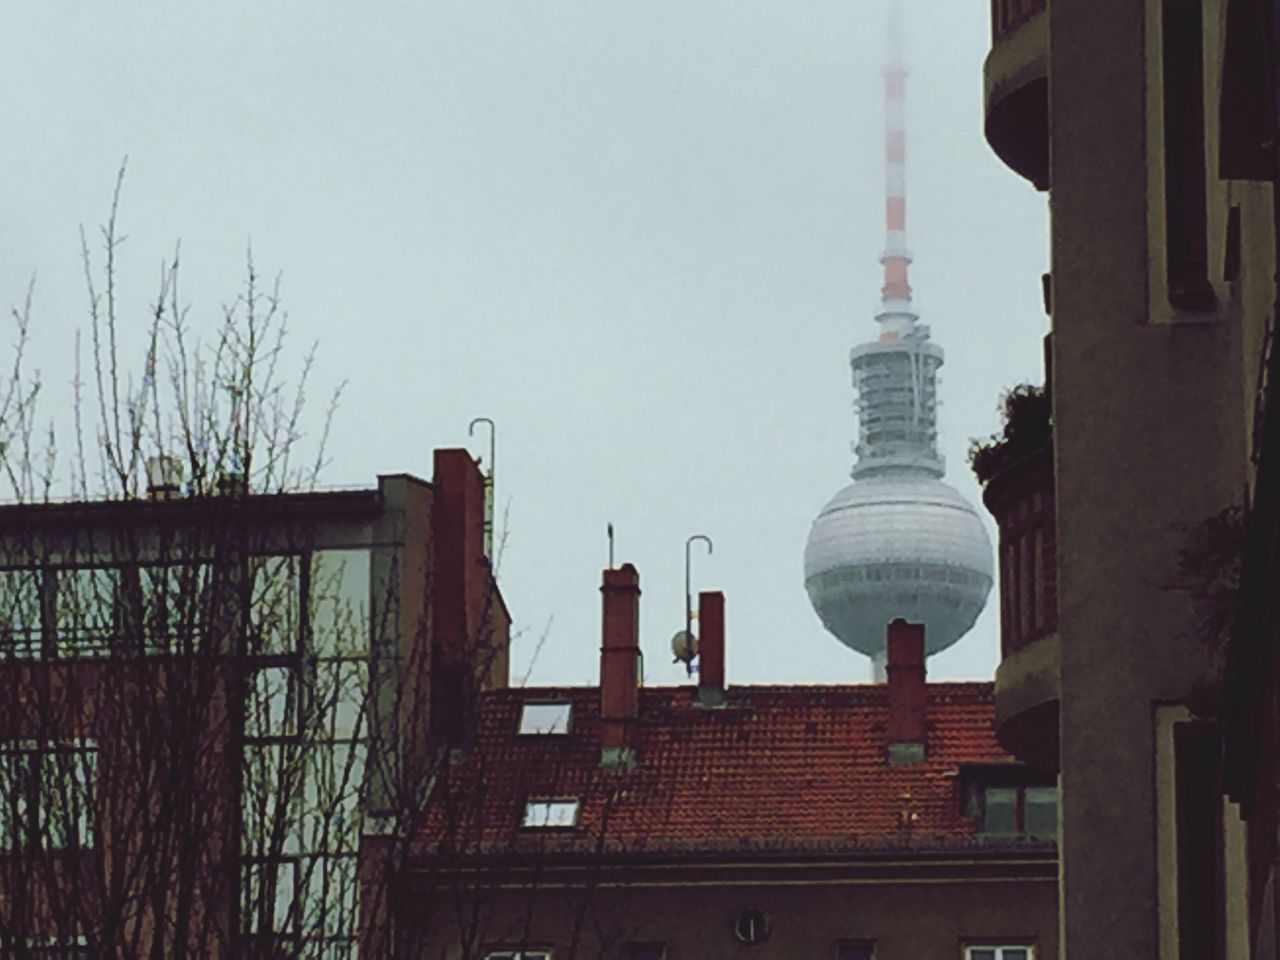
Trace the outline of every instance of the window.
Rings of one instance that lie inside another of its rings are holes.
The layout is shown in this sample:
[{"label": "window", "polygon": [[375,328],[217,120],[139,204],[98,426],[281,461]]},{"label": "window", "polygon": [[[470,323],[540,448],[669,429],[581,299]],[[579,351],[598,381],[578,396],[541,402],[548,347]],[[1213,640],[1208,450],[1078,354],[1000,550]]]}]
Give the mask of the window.
[{"label": "window", "polygon": [[316,551],[312,556],[309,587],[310,599],[308,608],[312,650],[321,656],[354,656],[366,653],[369,647],[370,625],[369,608],[371,576],[370,571],[370,552],[365,549]]},{"label": "window", "polygon": [[1054,787],[1013,785],[1015,786],[988,786],[982,789],[980,819],[982,833],[1020,835],[1050,839],[1057,837],[1058,790]]},{"label": "window", "polygon": [[530,800],[526,805],[522,824],[524,828],[540,829],[555,828],[567,828],[576,826],[579,812],[579,799],[542,799]]},{"label": "window", "polygon": [[1184,958],[1225,956],[1224,892],[1222,883],[1224,860],[1222,836],[1223,808],[1221,773],[1222,744],[1220,735],[1212,724],[1185,720],[1174,725],[1175,820],[1176,826],[1178,956]]},{"label": "window", "polygon": [[1010,787],[988,787],[984,793],[983,831],[987,833],[1017,833],[1016,807],[1018,789]]},{"label": "window", "polygon": [[661,943],[631,943],[626,946],[626,960],[665,960],[666,953],[665,944]]},{"label": "window", "polygon": [[842,943],[838,945],[836,954],[837,960],[873,960],[874,948],[872,942],[860,941]]},{"label": "window", "polygon": [[50,849],[76,849],[92,847],[96,783],[97,744],[90,740],[53,744],[25,741],[0,744],[0,850],[39,847]]},{"label": "window", "polygon": [[523,705],[518,730],[520,735],[568,734],[571,715],[571,704],[567,702],[554,702],[552,703],[527,703]]},{"label": "window", "polygon": [[1034,947],[1027,945],[1008,946],[996,945],[971,945],[965,947],[964,960],[1034,960]]},{"label": "window", "polygon": [[242,835],[241,843],[244,853],[255,856],[267,856],[273,853],[297,854],[300,850],[302,829],[301,754],[297,745],[281,743],[251,744],[244,746],[241,795]]},{"label": "window", "polygon": [[145,648],[147,652],[182,652],[194,649],[210,621],[212,611],[208,609],[212,583],[212,568],[210,564],[190,563],[175,563],[141,568],[139,582],[142,599]]},{"label": "window", "polygon": [[367,685],[367,662],[358,660],[322,660],[315,665],[313,681],[309,689],[309,728],[318,740],[350,741],[364,735],[367,720],[365,716]]},{"label": "window", "polygon": [[60,571],[57,576],[56,608],[57,641],[60,654],[74,656],[101,654],[109,650],[110,641],[118,629],[119,569],[100,567],[68,569]]},{"label": "window", "polygon": [[303,863],[302,883],[306,891],[307,915],[340,927],[344,920],[349,923],[353,920],[354,909],[357,902],[358,870],[357,855],[353,852],[344,856],[318,856],[306,858]]},{"label": "window", "polygon": [[1027,787],[1024,792],[1024,831],[1027,835],[1050,837],[1056,836],[1058,831],[1058,794],[1056,788],[1040,787]]},{"label": "window", "polygon": [[2,570],[0,574],[0,656],[30,657],[39,656],[42,631],[41,621],[40,574],[35,570]]},{"label": "window", "polygon": [[308,765],[302,803],[302,818],[304,842],[310,851],[355,852],[358,846],[360,823],[360,804],[364,783],[367,747],[362,743],[351,744],[313,745],[308,747]]},{"label": "window", "polygon": [[1213,307],[1214,295],[1208,280],[1203,49],[1204,30],[1202,0],[1162,0],[1164,124],[1165,234],[1169,300],[1176,308],[1205,309]]},{"label": "window", "polygon": [[254,558],[251,565],[249,652],[255,654],[285,654],[298,652],[300,643],[301,574],[299,556],[263,556]]},{"label": "window", "polygon": [[251,675],[246,706],[245,735],[251,738],[287,738],[298,734],[299,693],[296,670],[287,666],[271,666],[259,669]]},{"label": "window", "polygon": [[547,949],[536,949],[532,950],[500,950],[490,951],[485,954],[485,960],[552,960],[552,952]]},{"label": "window", "polygon": [[242,915],[247,933],[280,933],[291,932],[296,918],[295,903],[298,886],[298,862],[291,858],[276,858],[245,863],[245,881],[242,886]]}]

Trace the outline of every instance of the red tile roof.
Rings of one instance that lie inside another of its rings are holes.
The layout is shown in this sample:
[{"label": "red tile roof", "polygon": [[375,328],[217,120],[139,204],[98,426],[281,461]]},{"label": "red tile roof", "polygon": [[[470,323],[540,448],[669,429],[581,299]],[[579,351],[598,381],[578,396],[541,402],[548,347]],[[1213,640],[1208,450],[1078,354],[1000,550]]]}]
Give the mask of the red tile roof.
[{"label": "red tile roof", "polygon": [[[881,685],[803,686],[740,686],[728,688],[724,707],[699,707],[692,687],[642,689],[639,719],[633,727],[634,766],[611,769],[601,766],[598,688],[519,688],[488,693],[483,701],[477,738],[469,752],[444,770],[418,826],[419,856],[452,848],[459,855],[536,847],[541,852],[581,853],[603,849],[641,854],[814,849],[931,848],[974,844],[975,821],[962,815],[957,774],[962,763],[1013,763],[995,741],[991,683],[934,683],[928,685],[928,751],[923,764],[891,766],[886,763],[887,686]],[[524,808],[530,798],[579,798],[579,825],[558,831],[521,829]],[[522,704],[565,700],[572,704],[571,732],[566,735],[518,735]]]}]

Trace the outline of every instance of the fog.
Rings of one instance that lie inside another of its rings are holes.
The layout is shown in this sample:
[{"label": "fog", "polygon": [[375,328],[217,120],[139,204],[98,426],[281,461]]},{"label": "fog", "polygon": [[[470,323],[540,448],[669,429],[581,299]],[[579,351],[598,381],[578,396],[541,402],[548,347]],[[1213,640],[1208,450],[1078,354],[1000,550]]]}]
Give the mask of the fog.
[{"label": "fog", "polygon": [[[737,0],[462,2],[87,3],[46,0],[9,9],[3,42],[0,161],[6,187],[0,229],[0,294],[14,304],[36,276],[32,351],[56,405],[66,406],[75,330],[86,322],[78,231],[105,218],[117,169],[127,154],[119,276],[136,338],[162,261],[181,240],[184,298],[210,328],[240,284],[249,243],[260,270],[280,274],[298,358],[318,340],[311,423],[318,433],[327,391],[347,381],[331,441],[330,483],[371,483],[378,473],[429,473],[433,447],[466,445],[473,416],[496,420],[501,587],[519,629],[513,675],[531,682],[591,682],[598,671],[600,572],[607,559],[606,524],[617,529],[617,557],[640,568],[647,682],[683,682],[667,643],[683,622],[683,544],[693,532],[713,538],[714,554],[695,557],[694,588],[725,591],[729,682],[864,681],[869,663],[825,634],[802,589],[802,549],[815,512],[848,479],[854,423],[847,350],[874,335],[883,239],[883,7],[869,0],[790,3]],[[906,0],[908,226],[916,304],[946,353],[940,420],[950,482],[978,500],[964,457],[969,438],[996,430],[999,391],[1040,375],[1044,320],[1039,279],[1047,265],[1044,198],[996,161],[982,139],[982,62],[990,43],[987,3]],[[990,677],[998,657],[995,593],[974,631],[929,664],[932,678]]]}]

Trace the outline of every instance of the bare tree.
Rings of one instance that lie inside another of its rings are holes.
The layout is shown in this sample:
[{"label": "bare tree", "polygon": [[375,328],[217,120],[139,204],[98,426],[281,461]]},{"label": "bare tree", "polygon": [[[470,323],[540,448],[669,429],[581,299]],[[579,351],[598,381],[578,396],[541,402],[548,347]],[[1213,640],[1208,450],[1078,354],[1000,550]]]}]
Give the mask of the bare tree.
[{"label": "bare tree", "polygon": [[336,392],[313,440],[307,439],[307,389],[314,351],[303,356],[298,377],[288,378],[288,324],[277,281],[266,283],[249,256],[242,288],[207,328],[194,321],[180,295],[179,255],[162,263],[156,293],[144,318],[125,316],[118,287],[120,170],[108,219],[94,245],[81,236],[89,318],[85,338],[77,337],[71,424],[44,423],[39,412],[46,385],[25,363],[32,332],[32,292],[13,313],[13,359],[0,386],[0,480],[7,500],[0,532],[0,936],[7,956],[354,956],[357,843],[368,740],[369,576],[367,552],[324,549],[314,518],[290,508],[292,495],[318,487]]}]

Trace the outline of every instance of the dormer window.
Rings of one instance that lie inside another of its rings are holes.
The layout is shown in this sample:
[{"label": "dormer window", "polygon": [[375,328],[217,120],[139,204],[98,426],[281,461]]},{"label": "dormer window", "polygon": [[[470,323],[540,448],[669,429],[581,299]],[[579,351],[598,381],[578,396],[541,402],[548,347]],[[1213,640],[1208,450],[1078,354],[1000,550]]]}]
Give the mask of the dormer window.
[{"label": "dormer window", "polygon": [[1057,788],[1024,786],[994,786],[983,789],[981,824],[982,832],[990,834],[1016,834],[1051,838],[1057,835]]},{"label": "dormer window", "polygon": [[556,798],[554,799],[532,799],[527,802],[521,826],[526,829],[558,829],[571,828],[577,825],[580,805],[578,798]]},{"label": "dormer window", "polygon": [[1042,839],[1055,839],[1058,831],[1058,790],[1051,777],[1047,777],[1021,764],[975,764],[963,766],[960,773],[964,815],[975,819],[980,834],[994,836],[1024,836]]},{"label": "dormer window", "polygon": [[569,732],[571,715],[571,704],[567,702],[524,703],[521,713],[518,730],[519,735],[564,735]]}]

